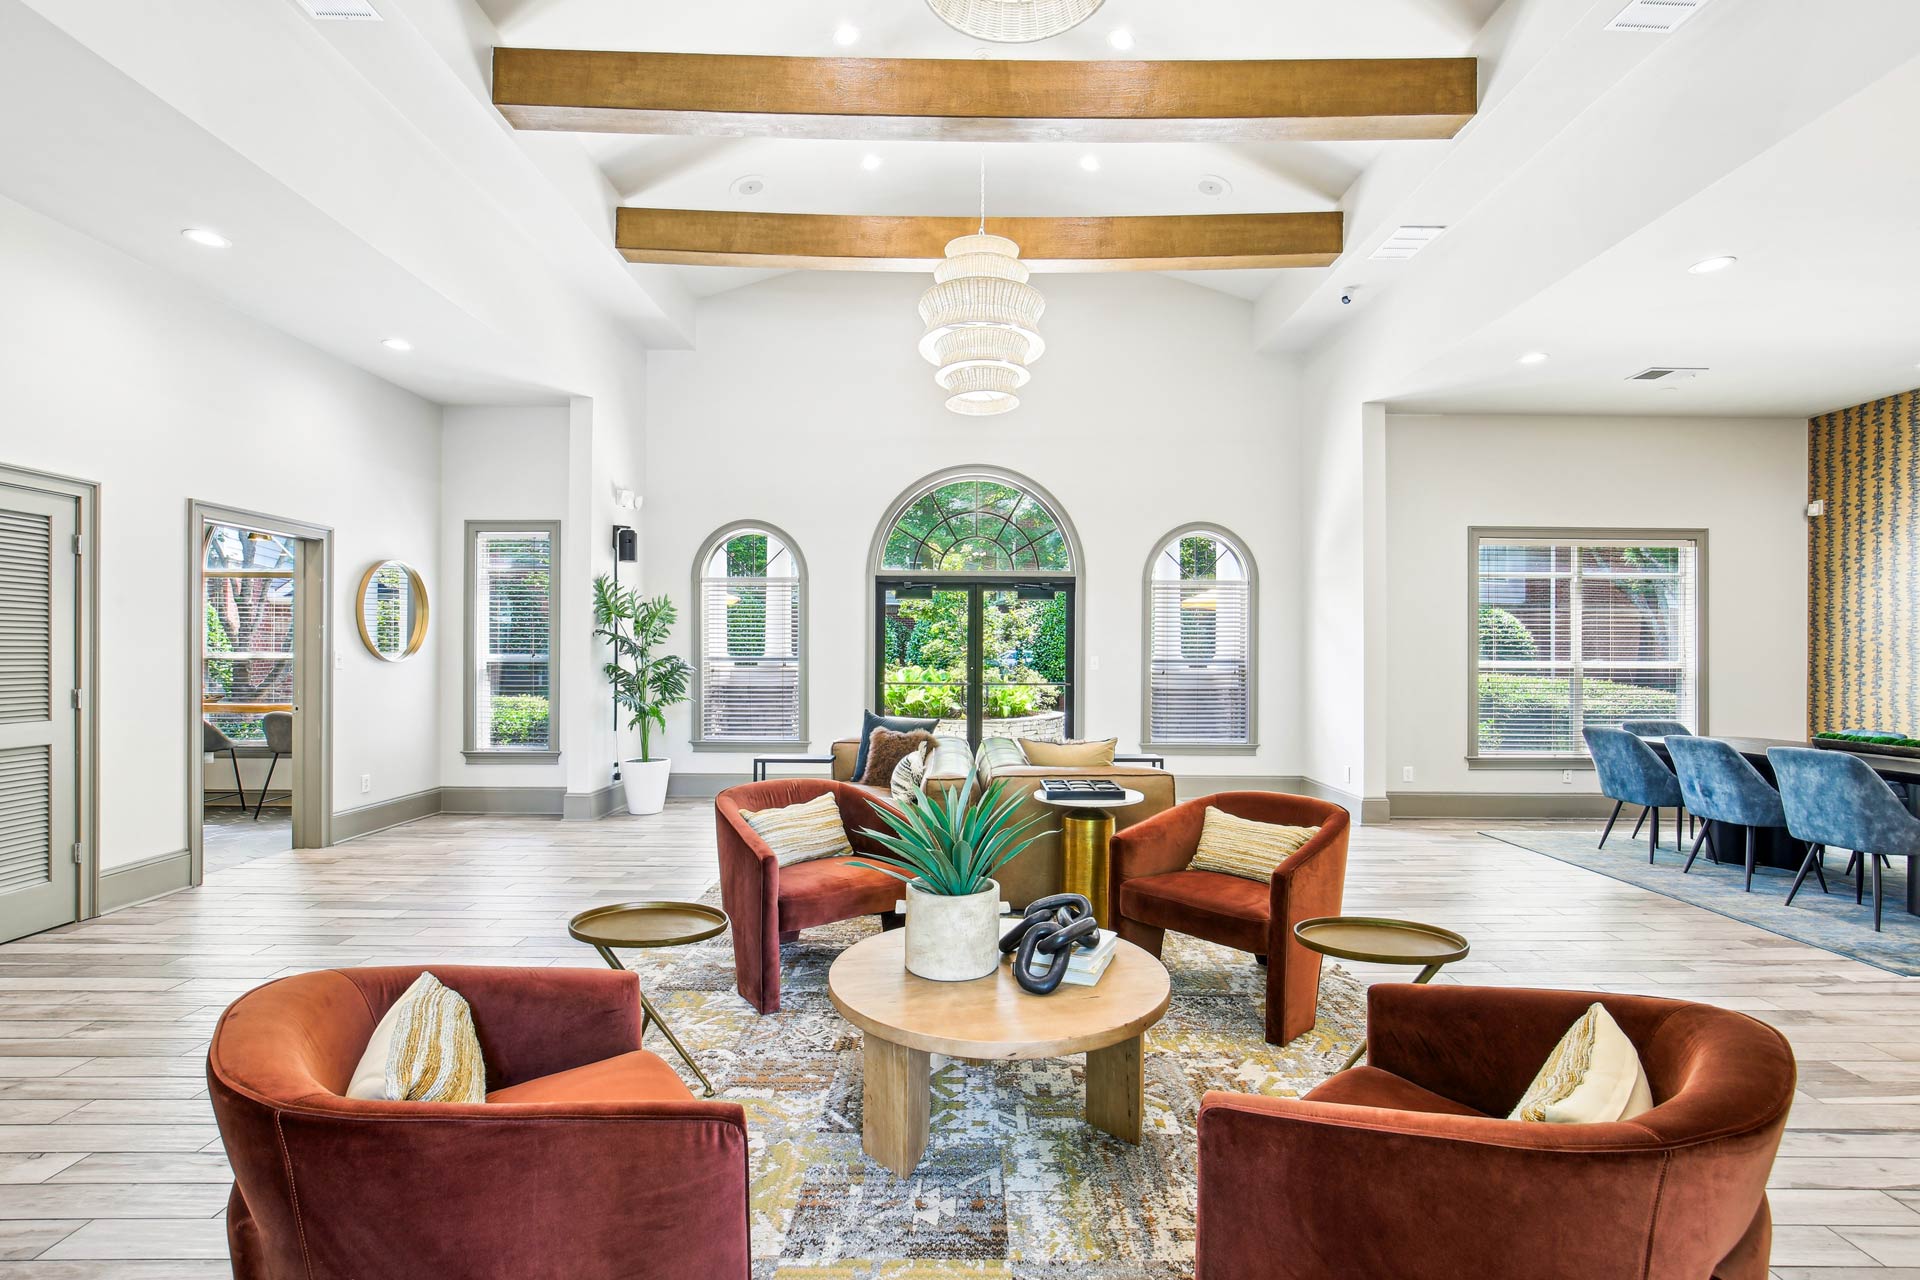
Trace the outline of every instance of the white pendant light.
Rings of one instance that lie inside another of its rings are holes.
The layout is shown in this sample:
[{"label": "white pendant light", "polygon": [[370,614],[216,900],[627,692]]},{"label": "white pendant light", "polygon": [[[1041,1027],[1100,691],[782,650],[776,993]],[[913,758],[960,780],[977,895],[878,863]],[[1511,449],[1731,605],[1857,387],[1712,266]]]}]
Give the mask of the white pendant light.
[{"label": "white pendant light", "polygon": [[1045,39],[1062,33],[1080,24],[1100,8],[1104,0],[928,0],[929,6],[936,15],[953,28],[972,37],[1002,43],[1023,43]]},{"label": "white pendant light", "polygon": [[920,299],[919,312],[926,329],[918,347],[923,357],[936,366],[935,382],[948,393],[947,408],[962,415],[983,416],[1008,412],[1020,405],[1016,392],[1031,378],[1027,366],[1041,355],[1045,346],[1036,329],[1045,305],[1040,292],[1028,283],[1028,268],[1018,260],[1019,247],[1013,241],[985,233],[985,168],[982,159],[980,233],[955,238],[945,246],[946,260],[935,269],[935,283]]}]

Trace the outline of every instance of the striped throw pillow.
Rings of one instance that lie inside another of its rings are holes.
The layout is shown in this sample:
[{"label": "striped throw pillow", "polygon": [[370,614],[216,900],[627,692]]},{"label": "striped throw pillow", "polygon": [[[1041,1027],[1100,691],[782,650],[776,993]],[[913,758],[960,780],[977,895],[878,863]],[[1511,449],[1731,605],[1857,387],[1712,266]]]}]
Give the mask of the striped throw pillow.
[{"label": "striped throw pillow", "polygon": [[1191,869],[1210,871],[1261,881],[1268,880],[1281,862],[1301,848],[1318,833],[1319,827],[1303,827],[1264,823],[1241,818],[1210,806],[1205,811],[1202,831]]},{"label": "striped throw pillow", "polygon": [[378,1100],[483,1103],[486,1096],[485,1067],[468,1003],[429,972],[423,972],[377,1024],[368,1046],[355,1070],[348,1097]]},{"label": "striped throw pillow", "polygon": [[852,855],[852,849],[833,793],[826,793],[812,800],[781,808],[742,812],[743,817],[774,853],[779,866],[784,867],[822,858]]}]

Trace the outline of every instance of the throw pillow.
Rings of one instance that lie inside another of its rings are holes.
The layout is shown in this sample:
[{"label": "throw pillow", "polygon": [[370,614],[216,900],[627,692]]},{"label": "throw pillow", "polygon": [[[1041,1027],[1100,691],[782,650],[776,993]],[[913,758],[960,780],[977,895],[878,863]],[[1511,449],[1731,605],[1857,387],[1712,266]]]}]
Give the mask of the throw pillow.
[{"label": "throw pillow", "polygon": [[1110,767],[1113,763],[1117,739],[1052,742],[1021,738],[1019,744],[1029,764],[1049,768]]},{"label": "throw pillow", "polygon": [[1261,881],[1269,880],[1274,871],[1285,858],[1296,852],[1318,833],[1319,828],[1273,824],[1244,819],[1210,806],[1205,810],[1202,831],[1190,869],[1210,871]]},{"label": "throw pillow", "polygon": [[891,795],[896,805],[903,807],[919,803],[919,790],[923,783],[935,748],[931,742],[918,750],[901,758],[896,765],[890,777],[889,787]]},{"label": "throw pillow", "polygon": [[975,756],[975,768],[982,785],[990,782],[1003,770],[1025,766],[1029,762],[1017,743],[1008,738],[990,737],[983,740]]},{"label": "throw pillow", "polygon": [[833,793],[828,792],[812,800],[780,808],[741,812],[743,817],[774,853],[779,866],[784,867],[822,858],[852,855],[852,849]]},{"label": "throw pillow", "polygon": [[869,735],[866,770],[856,779],[861,785],[878,787],[889,785],[895,766],[906,757],[931,748],[934,742],[933,734],[924,730],[915,730],[903,732],[877,727]]},{"label": "throw pillow", "polygon": [[468,1002],[429,972],[423,972],[378,1022],[350,1082],[347,1097],[374,1100],[482,1103],[486,1097],[485,1067]]},{"label": "throw pillow", "polygon": [[932,731],[938,723],[936,718],[884,717],[867,710],[864,715],[854,767],[851,777],[856,781],[866,776],[867,757],[872,733],[876,726],[902,732],[917,730]]},{"label": "throw pillow", "polygon": [[1629,1120],[1653,1108],[1650,1086],[1634,1046],[1600,1002],[1594,1002],[1559,1041],[1508,1119],[1550,1123],[1601,1123]]}]

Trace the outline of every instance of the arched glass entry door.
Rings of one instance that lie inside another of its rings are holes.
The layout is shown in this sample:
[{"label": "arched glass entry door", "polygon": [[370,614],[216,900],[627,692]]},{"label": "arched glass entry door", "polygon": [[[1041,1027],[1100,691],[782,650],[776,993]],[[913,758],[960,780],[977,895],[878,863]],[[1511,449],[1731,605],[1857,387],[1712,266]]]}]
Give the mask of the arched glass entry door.
[{"label": "arched glass entry door", "polygon": [[1045,497],[1011,477],[983,474],[940,479],[910,494],[896,509],[883,540],[875,578],[876,655],[875,698],[885,714],[937,718],[940,732],[979,741],[993,735],[1060,740],[1074,733],[1076,551],[1065,523]]}]

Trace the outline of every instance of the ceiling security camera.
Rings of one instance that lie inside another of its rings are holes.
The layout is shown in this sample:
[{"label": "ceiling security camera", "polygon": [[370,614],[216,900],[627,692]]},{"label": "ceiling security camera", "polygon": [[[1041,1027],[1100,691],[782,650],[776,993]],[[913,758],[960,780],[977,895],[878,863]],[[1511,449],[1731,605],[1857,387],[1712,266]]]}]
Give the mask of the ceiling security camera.
[{"label": "ceiling security camera", "polygon": [[1357,284],[1342,289],[1339,300],[1343,306],[1352,304],[1360,288]]}]

